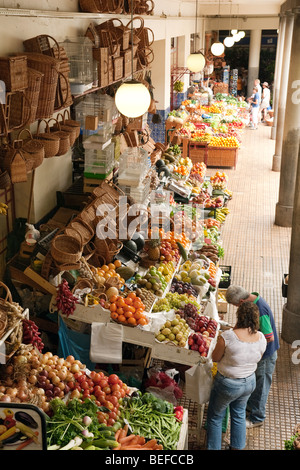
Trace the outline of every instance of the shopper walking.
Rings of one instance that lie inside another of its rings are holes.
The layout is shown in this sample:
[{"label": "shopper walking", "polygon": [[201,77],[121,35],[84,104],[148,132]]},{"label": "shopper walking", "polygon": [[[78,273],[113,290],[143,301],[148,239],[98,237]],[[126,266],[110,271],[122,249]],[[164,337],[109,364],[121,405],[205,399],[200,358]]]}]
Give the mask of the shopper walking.
[{"label": "shopper walking", "polygon": [[248,102],[249,102],[251,106],[250,123],[250,128],[253,129],[258,129],[258,122],[259,102],[259,97],[258,90],[255,86],[253,89],[253,94],[248,98]]},{"label": "shopper walking", "polygon": [[222,443],[222,422],[228,406],[230,411],[230,449],[243,450],[246,443],[246,407],[248,399],[255,388],[256,381],[255,376],[255,370],[266,348],[267,343],[263,334],[259,330],[259,308],[251,302],[246,302],[241,304],[237,311],[237,321],[233,329],[225,331],[220,335],[212,355],[212,360],[217,363],[217,371],[210,397],[207,414],[207,450],[220,450]]},{"label": "shopper walking", "polygon": [[277,357],[277,352],[279,348],[279,341],[273,314],[271,309],[267,302],[256,292],[251,293],[239,286],[231,285],[226,292],[226,299],[228,303],[239,307],[245,302],[252,302],[258,307],[260,315],[260,330],[264,335],[267,341],[267,348],[261,360],[258,364],[256,372],[256,387],[249,400],[247,406],[249,413],[247,421],[247,427],[250,428],[262,425],[266,417],[266,406],[272,382],[272,378],[275,368]]},{"label": "shopper walking", "polygon": [[270,105],[270,93],[269,84],[266,82],[265,81],[262,85],[263,89],[262,94],[262,100],[260,106],[260,112],[262,115],[262,122],[264,122],[266,118],[267,111]]},{"label": "shopper walking", "polygon": [[262,88],[260,84],[260,80],[258,78],[256,79],[255,79],[254,83],[254,87],[256,87],[258,92],[259,98],[259,105],[261,104],[262,96]]}]

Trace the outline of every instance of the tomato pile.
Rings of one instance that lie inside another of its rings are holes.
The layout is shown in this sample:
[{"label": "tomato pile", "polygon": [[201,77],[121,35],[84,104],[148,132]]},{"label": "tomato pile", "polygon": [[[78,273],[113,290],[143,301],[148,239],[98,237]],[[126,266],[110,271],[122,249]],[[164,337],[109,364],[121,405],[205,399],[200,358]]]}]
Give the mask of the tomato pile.
[{"label": "tomato pile", "polygon": [[107,408],[108,412],[100,411],[97,414],[99,422],[112,426],[120,416],[120,412],[119,408],[120,404],[120,399],[125,397],[128,393],[128,387],[115,373],[107,376],[102,372],[90,371],[89,377],[84,371],[80,371],[74,374],[74,379],[67,384],[71,392],[70,398],[82,398],[82,399],[95,397],[95,403],[99,406],[103,406]]}]

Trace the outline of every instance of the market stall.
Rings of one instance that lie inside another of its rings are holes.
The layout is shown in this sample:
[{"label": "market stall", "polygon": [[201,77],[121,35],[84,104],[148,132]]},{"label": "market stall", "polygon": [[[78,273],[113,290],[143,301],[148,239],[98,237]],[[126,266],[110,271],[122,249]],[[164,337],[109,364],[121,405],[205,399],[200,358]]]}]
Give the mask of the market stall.
[{"label": "market stall", "polygon": [[[189,414],[178,405],[178,386],[171,376],[166,381],[173,391],[167,398],[156,383],[143,389],[143,384],[132,386],[121,367],[130,364],[148,372],[153,361],[171,362],[200,372],[211,382],[213,365],[211,357],[221,325],[219,306],[222,293],[218,291],[227,269],[221,265],[224,254],[221,232],[229,212],[228,203],[232,197],[227,175],[219,170],[208,176],[209,159],[192,154],[192,143],[206,144],[204,152],[219,151],[225,140],[237,153],[236,123],[240,121],[237,104],[222,96],[204,106],[192,100],[183,103],[184,108],[171,114],[166,123],[168,137],[164,143],[154,142],[147,124],[147,114],[130,121],[118,113],[113,98],[101,84],[113,83],[124,76],[117,64],[125,65],[126,47],[123,35],[113,46],[113,66],[105,77],[101,71],[102,55],[110,51],[94,41],[102,32],[90,25],[85,37],[50,47],[50,37],[33,38],[24,45],[32,69],[41,62],[46,67],[56,59],[65,67],[67,54],[72,67],[65,69],[66,91],[57,77],[55,92],[61,86],[68,96],[72,93],[72,115],[63,108],[62,93],[53,97],[53,109],[47,111],[45,132],[40,131],[41,119],[38,123],[37,132],[7,156],[5,169],[10,175],[13,185],[23,181],[34,168],[24,162],[30,151],[43,150],[43,158],[61,156],[70,149],[82,152],[84,156],[82,178],[83,191],[76,207],[61,207],[38,227],[28,224],[20,236],[20,247],[8,264],[8,277],[21,302],[14,301],[11,295],[3,298],[1,339],[5,360],[0,379],[0,402],[18,404],[20,409],[10,412],[13,425],[0,428],[0,441],[4,447],[10,445],[35,448],[45,441],[39,439],[46,431],[46,447],[52,449],[175,450],[187,448]],[[85,53],[98,63],[98,87],[89,82],[79,82],[72,66]],[[35,428],[28,416],[20,421],[23,403],[42,410],[46,417],[46,430]],[[55,418],[67,421],[76,408],[74,427],[65,437],[55,431]],[[195,397],[187,386],[185,396],[199,403],[200,426],[208,393]],[[40,330],[56,334],[57,347],[55,351],[44,344]],[[131,360],[124,356],[124,345],[142,350],[142,355]],[[145,82],[147,66],[141,67],[143,41],[135,52]],[[9,326],[9,315],[16,317],[16,326]],[[54,120],[52,116],[54,111],[62,111]],[[41,41],[48,47],[41,51]],[[219,135],[226,128],[226,138]],[[34,308],[23,308],[31,302]],[[41,303],[37,307],[37,291]],[[50,120],[55,122],[53,128],[49,126]],[[31,51],[38,46],[39,53]],[[35,314],[40,307],[42,315]]]}]

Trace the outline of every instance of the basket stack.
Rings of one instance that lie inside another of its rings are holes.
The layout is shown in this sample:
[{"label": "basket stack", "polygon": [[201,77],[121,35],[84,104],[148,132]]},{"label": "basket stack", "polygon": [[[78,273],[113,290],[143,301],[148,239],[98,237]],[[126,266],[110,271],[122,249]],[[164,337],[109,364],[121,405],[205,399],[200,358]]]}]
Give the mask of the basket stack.
[{"label": "basket stack", "polygon": [[[79,3],[81,11],[85,12],[94,13],[109,13],[122,14],[120,13],[128,14],[132,12],[131,1],[121,0],[80,0]],[[148,15],[152,15],[153,13],[155,4],[154,4],[153,0],[133,0],[133,14]]]},{"label": "basket stack", "polygon": [[142,17],[136,16],[125,25],[119,18],[113,18],[97,25],[91,23],[87,29],[85,34],[94,44],[93,54],[94,58],[98,63],[98,84],[102,87],[107,86],[112,83],[131,76],[132,71],[135,72],[142,70],[150,66],[154,59],[154,55],[152,45],[154,41],[154,36],[153,31],[149,28],[144,26],[144,21]]}]

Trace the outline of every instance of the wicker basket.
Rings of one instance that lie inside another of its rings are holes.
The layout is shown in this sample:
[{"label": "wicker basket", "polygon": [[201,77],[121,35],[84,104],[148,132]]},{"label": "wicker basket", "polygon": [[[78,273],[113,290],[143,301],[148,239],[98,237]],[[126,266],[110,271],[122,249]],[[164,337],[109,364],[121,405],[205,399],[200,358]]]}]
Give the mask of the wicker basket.
[{"label": "wicker basket", "polygon": [[[38,107],[40,90],[43,74],[35,70],[28,67],[28,87],[25,93],[27,100],[25,104],[25,116],[29,115],[28,120],[28,124],[33,123],[36,119],[36,115]],[[28,105],[29,102],[29,107]]]},{"label": "wicker basket", "polygon": [[56,96],[58,81],[60,74],[59,70],[60,66],[60,61],[50,56],[33,52],[27,52],[27,65],[43,74],[41,81],[38,105],[36,112],[36,119],[41,119],[48,118],[53,115],[55,108]]},{"label": "wicker basket", "polygon": [[24,154],[25,152],[21,149],[22,141],[18,141],[14,140],[13,144],[1,149],[2,159],[2,169],[8,171],[12,183],[26,182],[27,180],[28,164],[26,167],[26,160]]},{"label": "wicker basket", "polygon": [[29,123],[29,119],[30,115],[29,110],[30,103],[26,95],[26,91],[22,90],[24,91],[10,92],[6,94],[6,98],[7,116],[8,116],[7,123],[7,132],[9,133],[15,130],[20,129],[24,127]]},{"label": "wicker basket", "polygon": [[96,237],[95,236],[95,241],[94,241],[96,249],[96,256],[101,256],[99,257],[104,258],[106,264],[112,262],[113,258],[120,252],[123,246],[123,244],[122,243],[115,240],[105,239],[100,239]]},{"label": "wicker basket", "polygon": [[42,164],[45,155],[45,151],[44,146],[42,142],[34,139],[29,129],[24,129],[20,131],[17,138],[20,139],[23,132],[27,133],[29,137],[22,142],[22,148],[25,152],[24,156],[25,156],[26,161],[29,160],[32,162],[31,169],[35,169]]},{"label": "wicker basket", "polygon": [[118,58],[113,58],[114,77],[114,81],[122,80],[124,72],[123,67],[123,57],[116,57]]},{"label": "wicker basket", "polygon": [[70,222],[71,223],[67,226],[73,229],[80,234],[81,240],[84,245],[90,242],[94,235],[94,231],[93,227],[86,222],[81,218],[80,217],[76,217]]},{"label": "wicker basket", "polygon": [[[74,144],[78,136],[77,128],[74,126],[70,126],[66,124],[65,125],[65,120],[62,114],[60,112],[57,116],[57,124],[53,125],[53,129],[60,130],[67,133],[69,136],[69,140],[71,148]],[[61,120],[58,119],[61,118]]]},{"label": "wicker basket", "polygon": [[100,8],[99,10],[100,3],[99,1],[93,0],[79,0],[79,4],[81,11],[85,12],[94,13],[101,13]]},{"label": "wicker basket", "polygon": [[59,123],[56,118],[52,118],[48,121],[48,125],[52,120],[56,122],[55,126],[49,127],[50,131],[50,133],[59,137],[59,149],[57,153],[56,152],[56,156],[60,156],[64,155],[69,151],[70,147],[70,140],[69,133],[62,130],[61,131],[61,127]]},{"label": "wicker basket", "polygon": [[55,262],[59,265],[74,264],[78,263],[81,257],[82,253],[82,248],[80,242],[74,238],[64,234],[59,234],[54,238],[52,242],[50,251],[53,258]]},{"label": "wicker basket", "polygon": [[11,293],[9,289],[4,283],[0,282],[0,287],[2,287],[6,290],[5,298],[0,298],[0,339],[2,338],[6,331],[6,330],[8,323],[7,311],[11,309],[9,303],[10,305],[13,301]]},{"label": "wicker basket", "polygon": [[[43,144],[45,152],[45,158],[51,158],[55,156],[56,156],[59,151],[60,143],[60,138],[59,136],[55,134],[50,132],[50,130],[48,122],[44,120],[40,120],[38,124],[37,131],[35,135],[34,134],[34,138],[40,140]],[[40,132],[40,126],[42,122],[45,122],[46,124],[45,132]]]},{"label": "wicker basket", "polygon": [[4,82],[6,87],[6,91],[11,92],[17,91],[24,90],[28,87],[27,64],[27,60],[26,56],[20,56],[8,57],[0,57],[0,79]]},{"label": "wicker basket", "polygon": [[4,189],[10,186],[11,184],[11,180],[8,171],[3,171],[3,173],[0,169],[0,189]]},{"label": "wicker basket", "polygon": [[75,120],[72,120],[70,116],[70,111],[67,109],[66,109],[63,114],[63,119],[64,125],[75,128],[76,134],[76,138],[78,138],[80,134],[80,122]]}]

